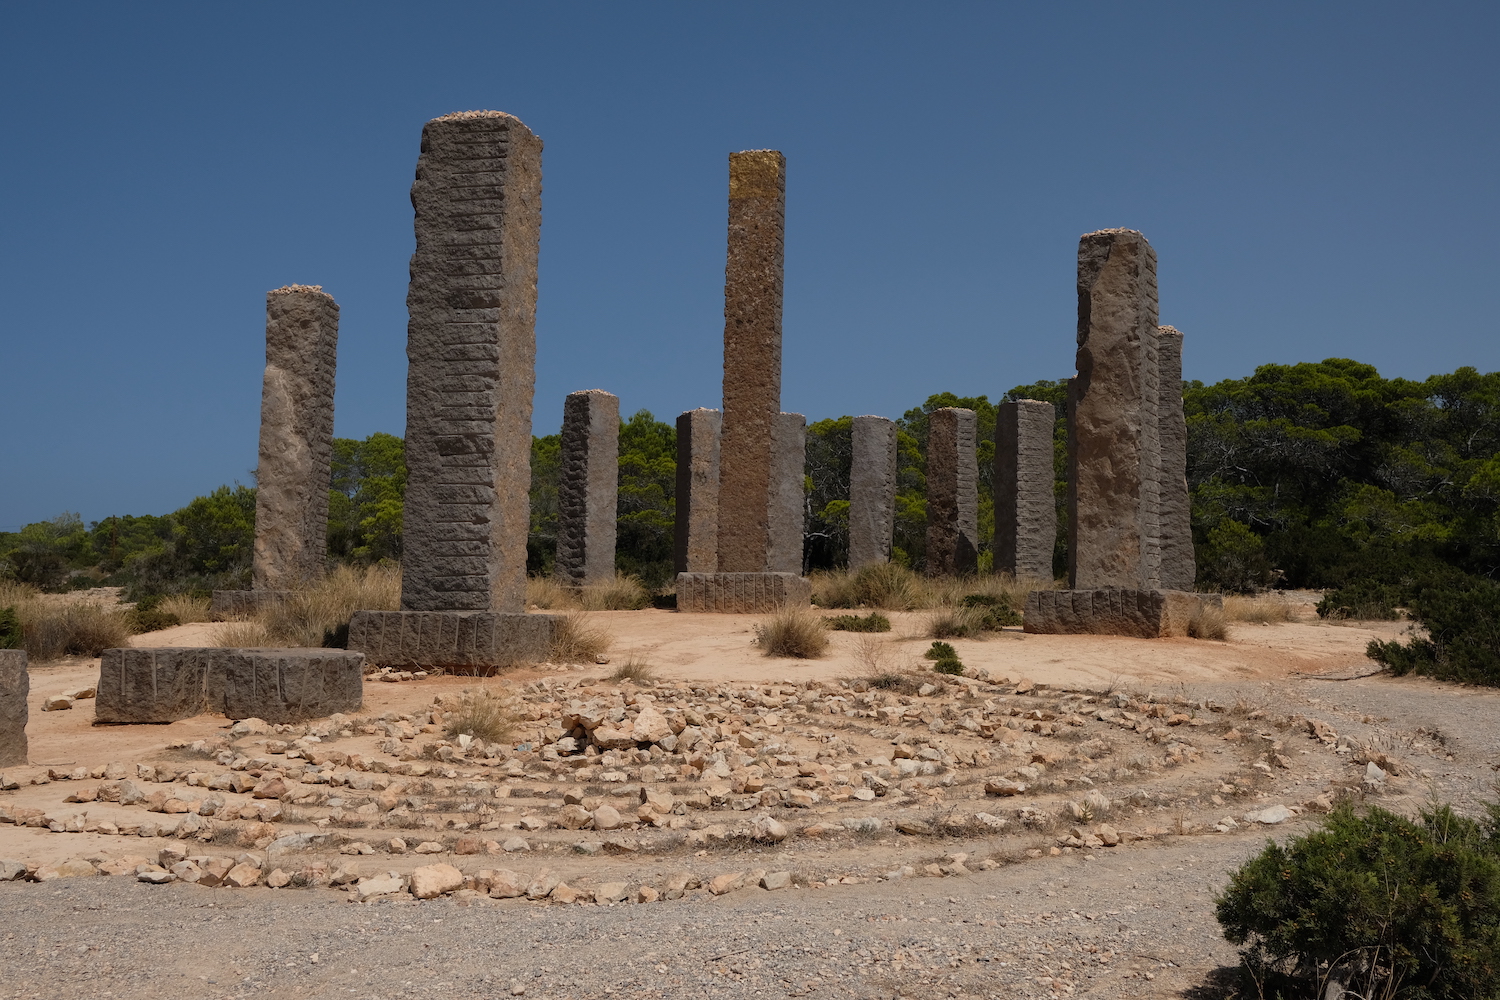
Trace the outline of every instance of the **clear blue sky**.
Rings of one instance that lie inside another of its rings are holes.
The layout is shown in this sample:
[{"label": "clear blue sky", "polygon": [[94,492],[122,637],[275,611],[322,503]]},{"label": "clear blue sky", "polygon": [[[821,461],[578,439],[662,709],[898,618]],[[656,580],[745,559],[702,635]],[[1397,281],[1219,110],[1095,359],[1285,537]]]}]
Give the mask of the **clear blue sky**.
[{"label": "clear blue sky", "polygon": [[1162,319],[1186,331],[1186,375],[1207,380],[1247,375],[1259,364],[1350,356],[1410,378],[1467,365],[1499,369],[1500,4],[1100,3],[258,4],[5,4],[0,14],[0,530],[72,510],[91,520],[115,513],[165,513],[224,482],[250,482],[257,442],[265,291],[288,282],[322,284],[342,305],[336,433],[403,432],[406,267],[413,245],[409,191],[422,123],[448,111],[485,108],[515,113],[546,141],[535,432],[555,431],[567,391],[602,387],[662,418],[719,401],[728,152],[772,146],[789,158],[783,407],[817,417],[902,412],[937,391],[997,396],[1016,384],[1072,374],[1076,237],[1115,225],[1143,230],[1159,252]]}]

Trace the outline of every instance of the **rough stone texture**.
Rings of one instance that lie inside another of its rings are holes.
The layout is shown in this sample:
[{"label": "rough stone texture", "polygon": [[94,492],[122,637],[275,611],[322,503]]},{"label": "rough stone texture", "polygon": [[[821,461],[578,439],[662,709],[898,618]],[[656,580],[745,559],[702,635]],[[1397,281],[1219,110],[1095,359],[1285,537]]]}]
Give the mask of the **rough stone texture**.
[{"label": "rough stone texture", "polygon": [[28,741],[26,731],[28,719],[29,674],[26,653],[21,650],[0,650],[0,767],[22,765],[28,763]]},{"label": "rough stone texture", "polygon": [[618,460],[619,398],[600,389],[571,393],[565,400],[561,439],[556,577],[570,586],[602,583],[615,578],[616,529],[619,467]]},{"label": "rough stone texture", "polygon": [[717,540],[721,415],[717,410],[700,408],[682,413],[677,419],[677,463],[676,467],[674,567],[676,572],[711,573],[718,569]]},{"label": "rough stone texture", "polygon": [[757,150],[730,154],[728,236],[726,269],[722,439],[720,465],[717,570],[724,573],[764,572],[772,545],[770,516],[774,486],[773,451],[780,405],[785,194],[785,158],[779,151]]},{"label": "rough stone texture", "polygon": [[795,573],[679,573],[676,581],[677,607],[681,612],[759,613],[773,612],[789,606],[805,606],[810,602],[811,590],[809,580]]},{"label": "rough stone texture", "polygon": [[358,611],[351,618],[348,649],[362,651],[373,665],[459,672],[485,671],[491,668],[548,660],[563,616],[536,614],[463,613]]},{"label": "rough stone texture", "polygon": [[287,286],[267,293],[266,358],[261,409],[252,582],[253,590],[290,589],[322,578],[327,546],[327,525],[334,418],[334,400],[339,308],[332,297],[316,286]]},{"label": "rough stone texture", "polygon": [[541,202],[541,140],[516,118],[497,111],[444,116],[425,125],[411,197],[415,213],[416,250],[410,264],[406,454],[409,478],[405,501],[402,609],[409,611],[521,612],[524,607],[530,476],[531,414],[534,383],[536,283]]},{"label": "rough stone texture", "polygon": [[973,410],[945,406],[929,414],[927,465],[928,516],[926,569],[929,575],[952,575],[973,572],[978,566],[977,418]]},{"label": "rough stone texture", "polygon": [[1206,603],[1222,607],[1222,596],[1173,591],[1107,588],[1092,590],[1041,590],[1029,592],[1024,615],[1024,632],[1049,634],[1103,634],[1150,638],[1187,636],[1190,622]]},{"label": "rough stone texture", "polygon": [[850,524],[848,568],[852,571],[866,565],[888,562],[891,556],[894,526],[894,505],[897,482],[897,429],[895,423],[887,418],[866,415],[854,417],[852,424],[852,450],[849,517]]},{"label": "rough stone texture", "polygon": [[103,652],[95,702],[96,721],[108,723],[167,723],[213,711],[235,718],[260,718],[273,723],[285,723],[358,710],[362,702],[364,655],[340,649],[287,648],[250,649],[209,647],[113,648]]},{"label": "rough stone texture", "polygon": [[800,574],[803,568],[805,487],[806,423],[804,415],[792,413],[780,413],[775,420],[772,459],[772,490],[769,500],[769,544],[764,568],[767,572]]},{"label": "rough stone texture", "polygon": [[1070,587],[1079,590],[1113,588],[1154,591],[1160,584],[1158,376],[1156,254],[1141,233],[1116,228],[1088,234],[1080,238],[1077,279],[1078,300],[1077,375],[1069,385],[1069,447]]},{"label": "rough stone texture", "polygon": [[269,605],[288,598],[292,592],[285,590],[244,590],[240,591],[213,591],[210,606],[210,617],[216,620],[233,620],[253,617]]},{"label": "rough stone texture", "polygon": [[1056,503],[1054,492],[1054,442],[1055,410],[1051,403],[1033,400],[1004,401],[997,409],[996,449],[993,485],[995,502],[994,570],[1015,576],[1051,579],[1057,528]]},{"label": "rough stone texture", "polygon": [[1161,560],[1160,581],[1164,589],[1192,591],[1196,577],[1195,554],[1191,535],[1190,500],[1186,476],[1187,452],[1187,434],[1182,393],[1182,361],[1183,335],[1172,326],[1162,326],[1158,328],[1157,359],[1159,389],[1158,418],[1160,457],[1160,498],[1159,517]]}]

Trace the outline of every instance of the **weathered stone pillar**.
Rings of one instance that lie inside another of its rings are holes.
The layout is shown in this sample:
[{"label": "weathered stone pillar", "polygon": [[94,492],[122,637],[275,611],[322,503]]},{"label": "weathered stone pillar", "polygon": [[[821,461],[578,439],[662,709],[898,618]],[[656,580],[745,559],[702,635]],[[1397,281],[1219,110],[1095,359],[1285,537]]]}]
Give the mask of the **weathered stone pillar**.
[{"label": "weathered stone pillar", "polygon": [[932,575],[955,575],[974,572],[977,567],[978,544],[977,419],[973,410],[945,406],[929,414],[927,461],[927,574]]},{"label": "weathered stone pillar", "polygon": [[500,112],[466,112],[437,118],[425,125],[412,195],[417,246],[410,265],[406,455],[409,479],[405,502],[402,608],[409,611],[523,611],[525,592],[526,542],[529,528],[530,444],[535,352],[534,330],[540,213],[542,142],[520,120]]},{"label": "weathered stone pillar", "polygon": [[676,420],[677,459],[676,472],[674,565],[677,573],[714,573],[717,569],[717,535],[721,416],[718,410],[700,408],[682,413]]},{"label": "weathered stone pillar", "polygon": [[0,650],[0,767],[19,766],[28,764],[28,741],[26,731],[29,712],[29,677],[26,653],[22,650]]},{"label": "weathered stone pillar", "polygon": [[718,572],[765,572],[772,543],[770,517],[774,488],[773,453],[780,402],[785,193],[785,158],[779,151],[759,150],[734,153],[730,155],[728,243],[725,285],[723,408],[720,465],[718,541]]},{"label": "weathered stone pillar", "polygon": [[614,579],[618,496],[618,474],[619,398],[600,389],[571,393],[565,401],[561,438],[558,532],[555,568],[558,579],[571,587],[602,583]]},{"label": "weathered stone pillar", "polygon": [[1160,474],[1156,254],[1140,232],[1114,228],[1085,235],[1080,240],[1077,284],[1079,301],[1077,375],[1073,381],[1069,431],[1070,586],[1076,589],[1118,588],[1155,589],[1160,586],[1159,478]]},{"label": "weathered stone pillar", "polygon": [[1160,326],[1158,330],[1158,367],[1159,393],[1158,414],[1161,466],[1160,492],[1161,586],[1166,589],[1192,591],[1196,578],[1195,556],[1191,530],[1190,500],[1186,476],[1187,454],[1187,433],[1182,392],[1182,362],[1183,334],[1170,326]]},{"label": "weathered stone pillar", "polygon": [[852,423],[852,451],[849,518],[849,570],[853,571],[865,565],[889,562],[891,554],[894,528],[894,506],[897,483],[897,429],[894,421],[878,416],[855,416]]},{"label": "weathered stone pillar", "polygon": [[350,622],[349,649],[365,652],[373,663],[442,669],[480,669],[548,658],[560,617],[524,614],[529,503],[542,143],[520,120],[503,112],[481,111],[445,115],[426,124],[411,197],[415,215],[416,249],[410,263],[406,455],[408,482],[405,502],[402,612],[357,611]]},{"label": "weathered stone pillar", "polygon": [[768,551],[765,566],[766,571],[800,574],[803,566],[805,522],[806,419],[802,414],[779,413],[774,424],[772,480],[772,489],[768,518],[770,527]]},{"label": "weathered stone pillar", "polygon": [[1003,402],[998,406],[994,477],[995,511],[994,570],[1016,576],[1051,580],[1057,525],[1053,462],[1055,414],[1052,404],[1034,399]]}]

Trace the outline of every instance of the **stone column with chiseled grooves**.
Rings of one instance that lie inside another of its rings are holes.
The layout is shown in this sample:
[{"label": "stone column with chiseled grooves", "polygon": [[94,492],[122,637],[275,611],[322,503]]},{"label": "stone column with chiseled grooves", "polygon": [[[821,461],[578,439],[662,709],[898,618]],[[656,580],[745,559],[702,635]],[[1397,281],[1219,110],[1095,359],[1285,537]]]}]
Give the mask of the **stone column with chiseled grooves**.
[{"label": "stone column with chiseled grooves", "polygon": [[619,399],[601,389],[571,393],[565,401],[561,438],[561,465],[558,495],[558,534],[555,566],[558,579],[572,587],[603,583],[614,578],[615,564],[618,482]]},{"label": "stone column with chiseled grooves", "polygon": [[27,655],[23,650],[0,650],[0,767],[18,766],[28,764],[28,740],[26,730],[29,714],[29,677]]},{"label": "stone column with chiseled grooves", "polygon": [[700,408],[682,413],[676,420],[677,462],[676,469],[674,567],[677,573],[714,573],[717,569],[717,538],[721,416],[718,410]]},{"label": "stone column with chiseled grooves", "polygon": [[1057,525],[1053,462],[1055,414],[1052,404],[1034,399],[1002,402],[997,409],[996,447],[994,477],[995,511],[994,570],[1016,576],[1051,580]]},{"label": "stone column with chiseled grooves", "polygon": [[1163,588],[1187,591],[1192,590],[1196,577],[1195,556],[1191,531],[1190,499],[1186,477],[1187,451],[1187,435],[1182,390],[1182,362],[1183,334],[1171,326],[1160,326],[1157,346],[1159,381],[1158,419],[1160,448],[1160,508],[1161,584]]},{"label": "stone column with chiseled grooves", "polygon": [[945,406],[929,413],[927,461],[927,574],[932,575],[955,575],[974,572],[978,565],[977,418],[973,410]]},{"label": "stone column with chiseled grooves", "polygon": [[806,420],[802,414],[779,413],[774,424],[772,460],[772,491],[769,500],[768,524],[768,550],[764,568],[767,572],[800,574],[803,566],[804,547]]},{"label": "stone column with chiseled grooves", "polygon": [[867,415],[853,417],[849,521],[849,553],[848,568],[852,571],[865,565],[889,562],[891,554],[894,528],[894,506],[897,482],[897,429],[894,422],[884,417]]}]

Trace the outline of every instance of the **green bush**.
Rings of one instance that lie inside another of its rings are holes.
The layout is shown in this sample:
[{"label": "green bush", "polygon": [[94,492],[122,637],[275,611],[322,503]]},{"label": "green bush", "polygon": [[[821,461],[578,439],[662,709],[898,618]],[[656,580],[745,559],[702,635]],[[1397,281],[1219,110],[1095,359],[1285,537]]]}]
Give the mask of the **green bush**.
[{"label": "green bush", "polygon": [[934,663],[933,670],[938,673],[950,675],[961,675],[965,672],[965,667],[957,657],[939,659]]},{"label": "green bush", "polygon": [[1365,579],[1350,583],[1326,594],[1315,608],[1319,616],[1326,618],[1363,620],[1396,620],[1399,616],[1396,608],[1406,604],[1405,589],[1399,585]]},{"label": "green bush", "polygon": [[1500,686],[1500,586],[1478,578],[1469,578],[1465,584],[1424,588],[1410,603],[1411,615],[1426,629],[1427,637],[1414,637],[1407,642],[1371,640],[1366,654],[1398,675],[1413,673],[1445,680]]},{"label": "green bush", "polygon": [[[1437,1000],[1471,1000],[1500,997],[1500,808],[1491,804],[1487,818],[1477,821],[1456,816],[1447,805],[1422,813],[1416,822],[1374,807],[1361,816],[1346,804],[1327,817],[1320,829],[1280,846],[1272,842],[1234,874],[1217,904],[1217,916],[1227,940],[1240,945],[1247,995],[1318,1000],[1326,995]],[[1348,993],[1327,989],[1335,981]]]},{"label": "green bush", "polygon": [[983,593],[966,595],[962,600],[962,606],[969,608],[983,609],[983,616],[980,627],[988,631],[999,631],[1002,627],[1022,625],[1022,616],[1001,596]]},{"label": "green bush", "polygon": [[924,658],[932,660],[957,659],[956,649],[949,643],[942,641],[934,641],[928,650],[923,653]]},{"label": "green bush", "polygon": [[147,607],[147,602],[143,601],[125,614],[125,623],[131,634],[142,634],[182,625],[180,618],[176,615],[156,607],[154,601]]},{"label": "green bush", "polygon": [[17,649],[22,648],[22,627],[15,607],[0,608],[0,649]]},{"label": "green bush", "polygon": [[889,632],[892,626],[888,617],[880,612],[872,612],[866,616],[848,615],[825,616],[824,620],[830,630],[866,633]]}]

